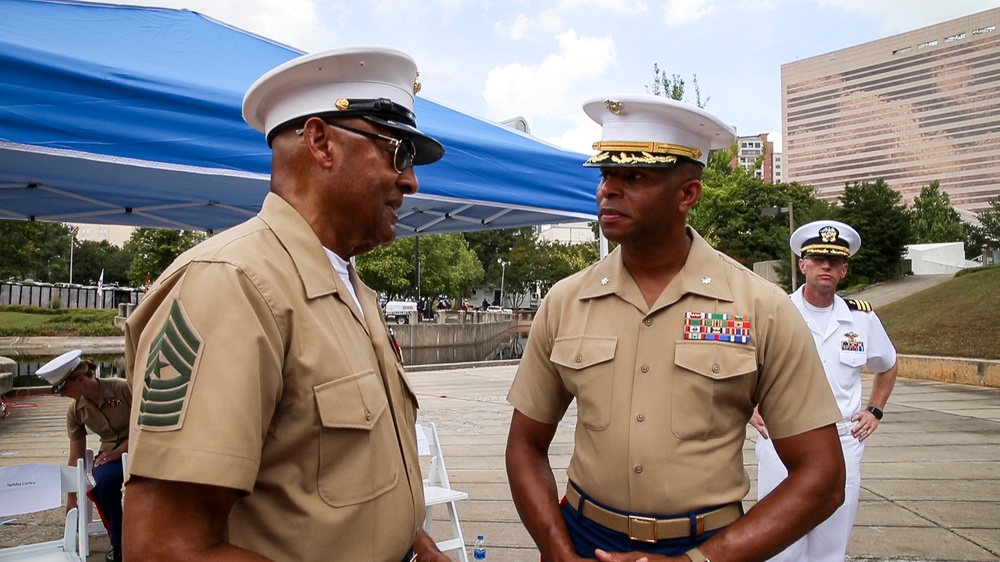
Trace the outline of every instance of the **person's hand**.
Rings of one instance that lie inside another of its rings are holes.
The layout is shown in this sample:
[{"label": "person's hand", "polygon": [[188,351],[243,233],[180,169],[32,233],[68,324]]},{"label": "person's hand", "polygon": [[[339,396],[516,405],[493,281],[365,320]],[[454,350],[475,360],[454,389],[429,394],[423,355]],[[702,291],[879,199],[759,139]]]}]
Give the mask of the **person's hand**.
[{"label": "person's hand", "polygon": [[757,408],[755,408],[749,422],[759,433],[764,439],[769,439],[769,436],[765,426],[764,420],[760,415]]},{"label": "person's hand", "polygon": [[116,449],[112,449],[99,455],[94,462],[94,467],[102,466],[107,463],[115,461],[121,458],[122,453]]},{"label": "person's hand", "polygon": [[863,441],[872,435],[879,425],[879,420],[869,410],[863,410],[851,417],[851,421],[856,422],[852,429],[853,436],[861,441]]},{"label": "person's hand", "polygon": [[668,562],[672,561],[681,562],[690,562],[687,556],[671,557],[662,555],[638,552],[618,553],[610,553],[597,548],[595,555],[599,562]]}]

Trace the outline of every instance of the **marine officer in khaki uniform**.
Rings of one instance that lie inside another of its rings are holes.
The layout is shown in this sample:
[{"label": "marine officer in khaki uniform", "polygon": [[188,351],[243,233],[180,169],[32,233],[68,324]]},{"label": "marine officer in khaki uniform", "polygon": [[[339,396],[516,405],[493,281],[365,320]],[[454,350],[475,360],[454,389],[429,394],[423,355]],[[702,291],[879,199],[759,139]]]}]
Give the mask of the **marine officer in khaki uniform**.
[{"label": "marine officer in khaki uniform", "polygon": [[[878,427],[887,401],[895,384],[897,371],[896,350],[877,315],[866,301],[842,298],[836,294],[837,285],[846,277],[849,267],[848,261],[861,247],[861,238],[857,231],[845,223],[832,220],[820,220],[801,226],[790,236],[790,247],[800,258],[798,265],[805,278],[803,285],[791,296],[791,301],[803,316],[822,360],[827,378],[840,410],[841,418],[837,424],[846,470],[845,502],[833,515],[771,560],[775,562],[838,562],[844,560],[857,512],[861,486],[861,463],[867,440]],[[758,460],[758,498],[763,498],[785,478],[786,471],[768,436],[769,428],[760,415],[755,415],[750,422],[760,433],[755,449]],[[871,395],[863,409],[861,367],[874,374]]]},{"label": "marine officer in khaki uniform", "polygon": [[[67,428],[70,444],[68,465],[73,466],[84,456],[87,446],[86,439],[88,431],[100,436],[100,446],[92,471],[94,486],[87,494],[94,502],[109,535],[110,546],[106,559],[113,562],[121,560],[122,530],[122,494],[123,474],[121,456],[129,450],[129,419],[132,402],[131,388],[124,378],[99,378],[96,364],[81,357],[83,352],[78,349],[66,352],[37,369],[35,374],[52,384],[54,393],[75,399],[67,412]],[[67,510],[77,506],[77,494],[68,494]]]},{"label": "marine officer in khaki uniform", "polygon": [[245,120],[264,134],[273,151],[270,190],[257,217],[209,239],[181,256],[161,275],[126,325],[126,362],[137,400],[132,412],[133,436],[126,507],[125,552],[129,560],[246,560],[383,562],[448,560],[423,530],[424,503],[415,432],[417,401],[393,347],[375,295],[357,276],[349,258],[392,242],[403,196],[419,189],[413,166],[433,163],[444,155],[442,145],[418,130],[412,108],[420,81],[412,58],[389,48],[342,48],[303,56],[270,70],[249,88],[243,106]]},{"label": "marine officer in khaki uniform", "polygon": [[[785,547],[832,513],[843,500],[844,473],[835,424],[840,417],[812,341],[800,315],[783,292],[709,246],[684,220],[701,195],[701,174],[710,149],[727,147],[736,139],[732,128],[700,109],[660,97],[627,94],[588,101],[583,109],[604,128],[595,156],[584,165],[599,167],[602,177],[597,193],[600,226],[607,237],[620,244],[606,259],[555,285],[545,298],[532,324],[529,340],[507,400],[514,406],[506,453],[507,470],[516,507],[546,562],[587,559],[704,561],[761,560]],[[777,449],[792,475],[768,497],[744,515],[741,502],[751,486],[741,456],[747,424],[756,404],[767,415]],[[577,409],[574,450],[568,470],[569,484],[561,504],[547,453],[558,424],[575,398]]]}]

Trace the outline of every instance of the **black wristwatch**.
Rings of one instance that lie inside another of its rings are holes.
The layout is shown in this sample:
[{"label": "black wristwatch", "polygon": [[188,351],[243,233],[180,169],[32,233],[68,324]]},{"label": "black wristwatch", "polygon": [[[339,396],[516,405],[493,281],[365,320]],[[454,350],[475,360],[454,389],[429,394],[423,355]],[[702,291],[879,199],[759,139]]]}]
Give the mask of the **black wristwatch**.
[{"label": "black wristwatch", "polygon": [[878,421],[882,420],[884,414],[882,410],[872,405],[870,405],[865,409],[873,414]]}]

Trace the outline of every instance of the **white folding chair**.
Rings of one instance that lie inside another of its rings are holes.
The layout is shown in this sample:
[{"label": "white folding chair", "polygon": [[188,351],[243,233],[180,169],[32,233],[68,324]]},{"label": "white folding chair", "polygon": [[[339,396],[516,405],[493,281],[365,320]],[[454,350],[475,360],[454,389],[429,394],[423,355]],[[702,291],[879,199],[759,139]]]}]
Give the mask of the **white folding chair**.
[{"label": "white folding chair", "polygon": [[[75,467],[51,464],[38,464],[18,465],[0,468],[0,500],[0,516],[25,514],[62,507],[62,493],[85,494],[88,485],[84,459],[79,459]],[[63,538],[58,540],[21,545],[0,550],[0,560],[7,561],[12,560],[42,562],[55,562],[59,561],[82,562],[86,557],[84,553],[90,551],[85,521],[79,517],[79,510],[75,508],[66,513]]]},{"label": "white folding chair", "polygon": [[[86,533],[89,535],[108,532],[99,516],[96,507],[89,497],[84,494],[78,494],[77,504],[80,509],[80,516],[86,527]],[[84,462],[87,478],[87,490],[90,490],[95,484],[92,474],[95,458],[95,453],[93,449],[87,448],[84,454]],[[87,557],[90,551],[82,553],[82,557]]]},{"label": "white folding chair", "polygon": [[127,463],[128,459],[128,453],[124,452],[121,457],[123,475],[122,494],[122,506],[124,511],[125,493],[125,484],[127,483],[128,477]]},{"label": "white folding chair", "polygon": [[[457,512],[456,502],[468,499],[468,493],[456,490],[451,487],[435,424],[431,422],[425,426],[416,424],[417,442],[423,456],[430,456],[429,468],[423,487],[425,499],[426,513],[424,524],[425,532],[431,534],[432,510],[434,506],[443,504],[447,506],[452,533],[450,538],[435,542],[442,552],[458,549],[461,562],[469,562]],[[421,446],[425,440],[427,445],[426,450]]]}]

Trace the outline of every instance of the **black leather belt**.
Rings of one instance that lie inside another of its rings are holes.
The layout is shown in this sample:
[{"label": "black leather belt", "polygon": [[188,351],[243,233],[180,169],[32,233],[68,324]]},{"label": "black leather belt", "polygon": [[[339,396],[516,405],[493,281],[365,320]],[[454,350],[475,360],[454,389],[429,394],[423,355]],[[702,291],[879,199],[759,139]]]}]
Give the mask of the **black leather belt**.
[{"label": "black leather belt", "polygon": [[[573,484],[569,483],[566,490],[567,503],[588,519],[607,528],[627,535],[633,540],[652,543],[664,540],[695,536],[727,526],[742,516],[742,506],[738,503],[732,503],[714,510],[691,517],[660,519],[649,517],[632,516],[611,511],[583,498]],[[695,523],[692,530],[692,517]]]}]

